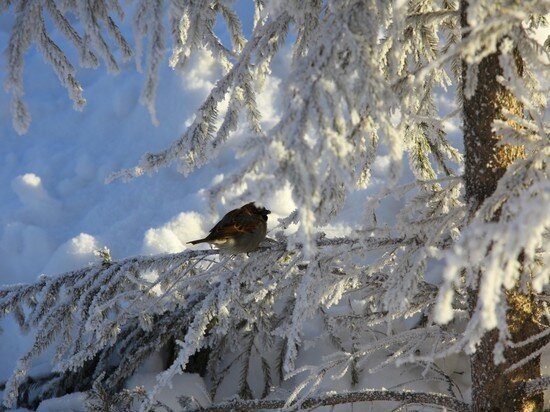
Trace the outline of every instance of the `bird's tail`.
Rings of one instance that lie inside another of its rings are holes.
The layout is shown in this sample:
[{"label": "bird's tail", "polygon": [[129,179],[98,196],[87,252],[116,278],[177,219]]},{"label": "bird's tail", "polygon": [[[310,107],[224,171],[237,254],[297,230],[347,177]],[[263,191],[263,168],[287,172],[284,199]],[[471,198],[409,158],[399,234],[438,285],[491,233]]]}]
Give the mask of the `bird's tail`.
[{"label": "bird's tail", "polygon": [[195,245],[196,244],[206,242],[206,238],[202,238],[204,239],[200,239],[192,241],[186,242],[189,244]]}]

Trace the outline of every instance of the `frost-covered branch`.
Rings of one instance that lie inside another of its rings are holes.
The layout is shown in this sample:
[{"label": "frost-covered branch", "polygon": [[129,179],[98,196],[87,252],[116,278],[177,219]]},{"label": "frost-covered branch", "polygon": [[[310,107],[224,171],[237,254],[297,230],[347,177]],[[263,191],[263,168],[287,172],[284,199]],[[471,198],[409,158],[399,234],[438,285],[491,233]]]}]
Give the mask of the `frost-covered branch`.
[{"label": "frost-covered branch", "polygon": [[[447,255],[447,263],[444,286],[440,290],[437,307],[437,321],[446,322],[453,318],[452,304],[455,288],[471,287],[479,289],[479,298],[467,328],[467,332],[460,343],[473,351],[483,332],[496,327],[501,330],[501,344],[507,347],[514,344],[507,341],[506,313],[498,308],[504,304],[506,291],[520,286],[524,290],[531,289],[540,294],[549,279],[549,255],[544,245],[548,244],[550,232],[550,210],[538,206],[550,202],[550,180],[547,160],[550,155],[549,140],[539,140],[536,151],[527,160],[520,160],[510,167],[499,183],[496,191],[483,205],[477,213],[469,227]],[[477,276],[483,266],[482,277]],[[542,339],[547,334],[540,334]]]},{"label": "frost-covered branch", "polygon": [[[31,117],[24,101],[23,75],[24,53],[34,43],[47,62],[51,65],[63,86],[67,89],[76,109],[82,110],[86,102],[83,96],[83,89],[76,77],[76,72],[63,48],[64,44],[56,44],[49,33],[51,29],[44,24],[44,13],[48,14],[55,26],[78,51],[79,63],[82,67],[95,68],[99,67],[99,59],[103,60],[109,72],[116,73],[121,70],[114,47],[119,48],[122,62],[131,59],[133,47],[123,34],[116,21],[124,18],[124,11],[118,0],[112,1],[101,0],[97,1],[17,0],[0,4],[0,13],[12,7],[16,15],[9,41],[6,66],[8,74],[5,81],[5,89],[12,94],[12,116],[14,127],[20,135],[27,132]],[[222,1],[194,1],[186,3],[172,1],[156,0],[138,2],[133,19],[136,65],[141,68],[143,38],[148,37],[147,68],[145,84],[139,101],[149,109],[152,120],[156,125],[155,101],[159,70],[166,52],[165,38],[167,33],[163,21],[168,13],[174,47],[170,64],[174,67],[182,68],[189,55],[204,46],[222,59],[226,67],[230,66],[229,59],[242,50],[246,42],[243,36],[239,17]],[[234,52],[228,50],[214,32],[213,27],[218,15],[223,18],[232,37]],[[66,17],[70,12],[75,20]]]},{"label": "frost-covered branch", "polygon": [[[254,88],[251,82],[251,57],[262,40],[284,38],[289,21],[289,17],[284,14],[277,19],[264,25],[256,27],[251,40],[246,45],[240,54],[241,58],[217,83],[198,110],[197,115],[193,123],[182,136],[173,143],[170,148],[155,154],[150,153],[145,155],[139,165],[135,168],[118,172],[109,177],[108,181],[120,178],[127,179],[155,171],[174,162],[178,162],[180,171],[187,174],[196,167],[203,165],[216,151],[215,149],[227,139],[230,132],[236,129],[240,111],[243,106],[242,102],[246,92],[252,108],[252,113],[256,113],[255,104],[250,99],[254,98]],[[219,128],[217,125],[217,117],[220,105],[225,98],[230,93],[230,105],[224,121]],[[258,115],[252,115],[253,119]]]},{"label": "frost-covered branch", "polygon": [[[12,28],[7,53],[7,75],[5,81],[5,89],[12,94],[12,116],[15,129],[21,134],[26,132],[30,124],[30,114],[23,100],[24,93],[23,78],[24,53],[34,43],[47,62],[51,65],[62,85],[67,89],[76,109],[81,110],[85,104],[82,87],[76,78],[76,71],[63,50],[53,41],[44,22],[44,11],[49,14],[56,27],[78,50],[80,63],[84,67],[97,67],[98,61],[94,51],[102,57],[111,71],[118,71],[118,65],[108,44],[102,34],[103,29],[107,31],[122,52],[123,59],[128,59],[131,55],[130,47],[109,13],[121,11],[116,1],[76,2],[63,2],[63,9],[53,0],[45,0],[33,1],[22,0],[7,3],[7,7],[15,8],[16,20]],[[79,35],[78,32],[65,16],[66,10],[71,10],[77,17],[83,28],[84,36]],[[105,29],[101,28],[100,24],[105,24]]]},{"label": "frost-covered branch", "polygon": [[[323,255],[323,259],[314,263],[306,258],[301,244],[289,245],[282,233],[248,257],[220,255],[215,250],[182,252],[178,254],[132,258],[112,262],[103,251],[103,262],[51,278],[43,275],[36,284],[7,286],[0,291],[0,313],[13,313],[23,329],[36,328],[36,336],[32,347],[18,362],[16,370],[7,384],[4,401],[6,405],[17,405],[18,390],[35,358],[48,347],[55,347],[54,370],[62,377],[84,370],[89,371],[80,384],[89,386],[105,372],[105,387],[117,390],[146,358],[171,342],[177,342],[177,355],[166,371],[159,375],[159,383],[148,395],[143,407],[154,404],[156,394],[186,367],[192,355],[205,347],[218,355],[209,361],[208,369],[220,378],[218,386],[230,370],[222,359],[247,341],[250,349],[240,362],[253,362],[256,355],[263,359],[266,382],[270,381],[273,365],[268,354],[279,346],[286,376],[294,370],[293,365],[303,338],[302,326],[305,321],[321,314],[320,308],[338,305],[345,293],[367,296],[375,290],[379,291],[394,287],[384,272],[395,264],[394,257],[404,251],[412,256],[421,245],[422,230],[413,235],[394,236],[385,230],[376,227],[366,231],[358,231],[347,237],[329,238],[321,234],[317,236],[316,247]],[[414,283],[414,305],[404,304],[399,296],[389,296],[383,301],[374,300],[364,317],[369,329],[428,309],[433,303],[435,292],[433,287],[418,278]],[[397,333],[382,344],[356,351],[356,359],[390,347],[398,348],[406,341]],[[327,312],[327,326],[335,338],[346,333],[345,319],[340,323]],[[365,266],[350,263],[354,258],[373,252],[379,254],[381,259]],[[447,234],[443,231],[432,237],[433,245],[444,245]],[[408,338],[407,345],[416,338],[427,339],[420,329]],[[388,313],[388,305],[393,308],[398,298],[402,313]],[[332,373],[331,368],[325,368],[327,377]],[[312,283],[303,281],[308,278],[316,280]],[[112,363],[115,352],[118,360]]]},{"label": "frost-covered branch", "polygon": [[[280,382],[296,375],[295,361],[303,349],[322,342],[326,333],[336,343],[339,359],[308,366],[306,379],[297,386],[287,402],[299,401],[313,395],[325,378],[337,377],[350,367],[358,377],[362,372],[353,365],[368,365],[368,374],[398,362],[406,363],[418,352],[428,355],[432,352],[428,342],[447,348],[457,337],[435,325],[428,317],[438,289],[423,279],[423,270],[429,257],[448,248],[454,232],[461,225],[460,178],[447,178],[408,184],[382,194],[378,201],[389,195],[407,197],[408,208],[417,211],[396,230],[374,226],[353,231],[346,237],[330,238],[319,232],[315,239],[316,259],[305,256],[304,244],[292,242],[281,232],[276,232],[276,241],[269,242],[249,257],[218,255],[218,251],[186,251],[179,254],[131,258],[113,263],[104,250],[102,263],[52,278],[42,276],[36,284],[9,286],[0,291],[0,313],[13,313],[23,329],[36,328],[34,345],[18,362],[16,371],[6,386],[5,404],[18,404],[18,391],[33,360],[48,347],[55,347],[54,369],[62,379],[49,383],[50,388],[66,388],[66,376],[78,376],[83,391],[105,372],[103,386],[116,391],[147,357],[172,342],[176,342],[177,353],[143,403],[143,408],[153,405],[158,392],[183,370],[197,351],[208,349],[213,354],[206,367],[214,378],[214,392],[234,368],[249,371],[249,364],[261,360],[266,389],[272,384],[277,369]],[[325,329],[313,340],[304,336],[304,324],[319,317],[324,317]],[[394,329],[394,324],[418,314],[427,319],[412,331]],[[240,393],[255,397],[245,382],[249,377],[245,371]],[[370,333],[385,330],[386,339],[371,342]],[[372,362],[373,354],[393,352],[385,361]],[[349,307],[345,299],[369,302],[361,308]],[[296,212],[280,222],[284,229],[298,217]],[[272,351],[277,353],[277,365],[273,362]],[[375,200],[369,207],[378,208]]]},{"label": "frost-covered branch", "polygon": [[[363,391],[347,392],[335,394],[329,394],[311,397],[306,399],[294,409],[305,409],[361,402],[374,402],[383,401],[398,402],[408,405],[415,404],[439,406],[454,411],[466,412],[470,410],[469,405],[459,400],[449,396],[433,393],[419,393],[404,391],[378,390],[365,390]],[[188,412],[219,412],[237,410],[280,409],[286,406],[286,400],[265,399],[257,400],[247,400],[236,399],[219,403],[207,407],[194,409],[190,407],[185,410]]]}]

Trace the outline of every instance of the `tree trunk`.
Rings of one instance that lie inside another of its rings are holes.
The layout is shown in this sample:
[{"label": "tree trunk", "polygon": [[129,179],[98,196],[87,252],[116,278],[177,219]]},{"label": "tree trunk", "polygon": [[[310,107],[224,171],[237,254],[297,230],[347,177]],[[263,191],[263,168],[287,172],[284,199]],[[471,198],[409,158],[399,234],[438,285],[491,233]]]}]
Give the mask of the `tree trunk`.
[{"label": "tree trunk", "polygon": [[[473,96],[469,99],[463,95],[465,162],[465,179],[466,197],[472,214],[495,191],[498,181],[512,162],[524,154],[523,148],[516,146],[497,146],[500,138],[491,131],[494,120],[503,118],[502,111],[506,109],[520,116],[523,112],[521,103],[515,99],[511,92],[498,83],[497,76],[502,75],[502,70],[499,64],[499,52],[484,58],[479,65],[477,85]],[[474,411],[543,411],[543,393],[527,396],[522,383],[528,380],[540,377],[540,357],[535,357],[524,365],[508,373],[504,372],[509,366],[526,357],[541,346],[541,342],[514,349],[509,348],[504,351],[506,362],[496,365],[493,360],[493,349],[498,337],[497,329],[486,333],[471,360],[472,380],[472,402]],[[513,343],[522,341],[542,330],[536,320],[538,310],[532,294],[524,294],[514,290],[507,293],[507,321]],[[468,26],[466,17],[467,1],[461,0],[461,25],[464,29]],[[518,55],[516,62],[518,73],[522,73],[522,61]],[[474,308],[477,297],[477,291],[471,290],[471,300]],[[464,81],[466,77],[466,63],[463,62],[462,75]]]}]

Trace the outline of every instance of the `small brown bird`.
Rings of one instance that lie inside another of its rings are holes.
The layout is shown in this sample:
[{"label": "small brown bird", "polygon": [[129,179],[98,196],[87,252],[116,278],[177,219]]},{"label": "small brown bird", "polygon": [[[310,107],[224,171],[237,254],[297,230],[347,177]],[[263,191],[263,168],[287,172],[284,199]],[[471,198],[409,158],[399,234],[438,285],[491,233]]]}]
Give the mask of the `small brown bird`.
[{"label": "small brown bird", "polygon": [[195,240],[187,243],[196,244],[206,242],[214,245],[224,251],[231,253],[246,253],[255,250],[264,239],[267,231],[267,223],[268,215],[272,212],[262,207],[259,208],[252,202],[237,209],[232,210],[225,215],[210,231],[209,235],[202,239]]}]

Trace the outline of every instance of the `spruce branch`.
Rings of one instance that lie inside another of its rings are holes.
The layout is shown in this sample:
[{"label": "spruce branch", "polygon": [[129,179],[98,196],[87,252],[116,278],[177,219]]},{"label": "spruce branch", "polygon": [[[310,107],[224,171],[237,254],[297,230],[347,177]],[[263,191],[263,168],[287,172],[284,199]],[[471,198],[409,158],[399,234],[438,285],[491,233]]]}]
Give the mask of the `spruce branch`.
[{"label": "spruce branch", "polygon": [[[365,390],[363,391],[347,392],[335,394],[329,394],[310,397],[305,399],[298,405],[298,409],[308,409],[323,406],[330,406],[361,402],[371,402],[384,401],[401,402],[405,404],[417,404],[438,406],[459,412],[467,412],[471,410],[468,404],[450,396],[434,393],[426,393],[403,391],[377,390]],[[287,405],[286,400],[264,399],[247,400],[236,399],[228,401],[222,402],[203,408],[189,408],[185,412],[219,412],[235,410],[281,409]]]}]

